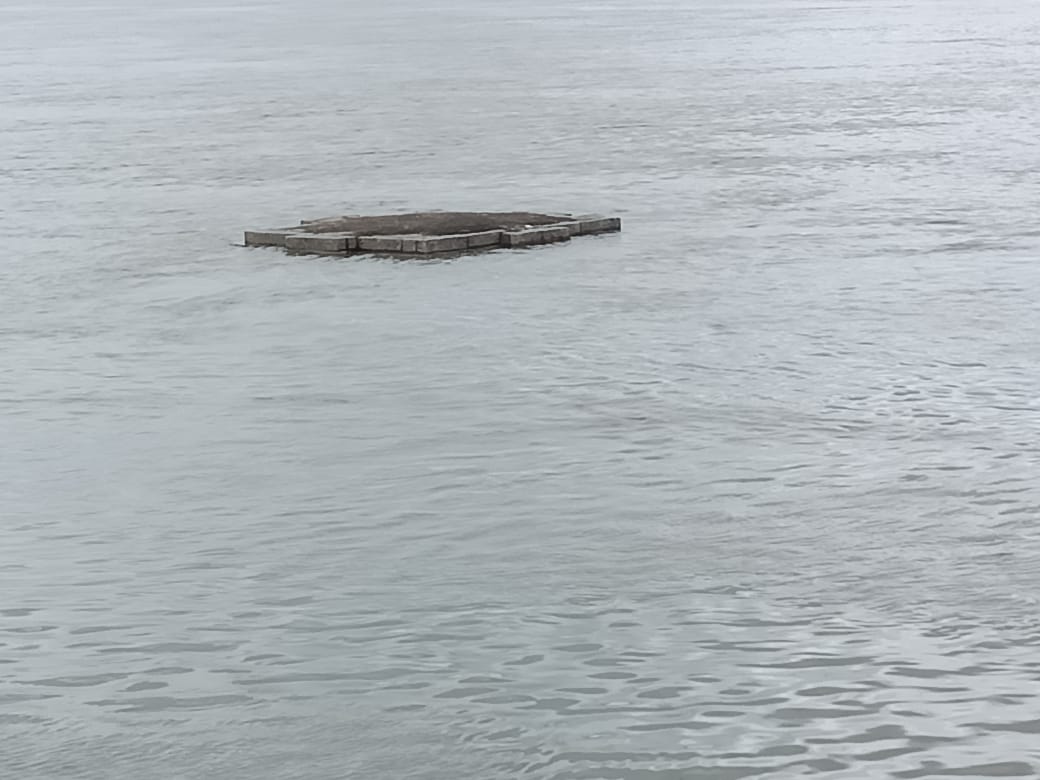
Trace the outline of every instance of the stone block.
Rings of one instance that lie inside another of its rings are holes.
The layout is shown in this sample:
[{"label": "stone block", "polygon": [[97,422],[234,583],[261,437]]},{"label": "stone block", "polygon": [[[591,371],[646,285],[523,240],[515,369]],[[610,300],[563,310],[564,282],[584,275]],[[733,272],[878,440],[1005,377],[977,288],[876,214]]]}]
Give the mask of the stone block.
[{"label": "stone block", "polygon": [[578,220],[567,220],[553,225],[553,227],[566,227],[569,231],[571,236],[581,235],[583,232],[582,222]]},{"label": "stone block", "polygon": [[294,231],[288,230],[263,230],[259,231],[245,231],[244,236],[244,242],[246,246],[270,246],[285,247],[287,235]]},{"label": "stone block", "polygon": [[285,248],[290,251],[323,253],[344,252],[356,246],[356,239],[352,234],[342,233],[323,233],[319,234],[305,233],[295,233],[287,236],[285,242]]},{"label": "stone block", "polygon": [[445,236],[433,236],[416,240],[416,252],[423,254],[429,254],[442,252],[463,251],[469,248],[468,239],[466,235],[447,235]]},{"label": "stone block", "polygon": [[357,245],[359,249],[372,252],[401,252],[403,240],[401,236],[360,236],[357,240]]},{"label": "stone block", "polygon": [[488,231],[466,234],[467,248],[481,248],[495,246],[499,246],[501,243],[502,230]]},{"label": "stone block", "polygon": [[552,225],[516,231],[503,231],[502,242],[504,246],[516,248],[570,240],[571,234],[569,227]]},{"label": "stone block", "polygon": [[580,224],[580,231],[582,235],[610,232],[616,232],[621,230],[621,222],[620,218],[614,217],[604,217],[596,215],[586,215],[578,218],[577,220]]}]

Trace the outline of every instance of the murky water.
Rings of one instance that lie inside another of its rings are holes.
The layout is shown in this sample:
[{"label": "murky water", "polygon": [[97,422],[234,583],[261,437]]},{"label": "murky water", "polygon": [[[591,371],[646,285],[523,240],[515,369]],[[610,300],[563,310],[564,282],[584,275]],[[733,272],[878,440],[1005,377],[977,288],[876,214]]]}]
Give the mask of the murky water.
[{"label": "murky water", "polygon": [[[675,780],[816,774],[832,778],[1034,776],[1040,766],[1040,218],[1039,7],[1027,3],[730,1],[369,3],[44,1],[0,4],[0,512],[0,762],[6,778],[82,778]],[[418,208],[565,209],[622,214],[624,234],[435,264],[296,258],[233,246],[243,229],[331,213]]]}]

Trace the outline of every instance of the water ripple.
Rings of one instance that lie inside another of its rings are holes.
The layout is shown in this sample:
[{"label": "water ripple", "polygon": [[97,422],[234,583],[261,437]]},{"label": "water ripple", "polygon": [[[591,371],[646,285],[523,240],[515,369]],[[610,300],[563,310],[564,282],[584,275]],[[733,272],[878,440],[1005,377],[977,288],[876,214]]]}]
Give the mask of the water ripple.
[{"label": "water ripple", "polygon": [[[0,755],[8,775],[29,780],[216,777],[327,780],[350,777],[674,780],[821,775],[834,778],[1031,777],[1038,773],[1040,505],[1037,224],[1035,85],[1037,8],[1008,0],[979,3],[676,2],[364,4],[320,0],[158,4],[44,1],[5,5],[0,33],[0,206],[5,218],[0,283],[0,502],[5,558],[0,563]],[[315,214],[432,208],[599,210],[624,216],[625,232],[553,247],[423,263],[295,257],[234,246],[241,230]]]}]

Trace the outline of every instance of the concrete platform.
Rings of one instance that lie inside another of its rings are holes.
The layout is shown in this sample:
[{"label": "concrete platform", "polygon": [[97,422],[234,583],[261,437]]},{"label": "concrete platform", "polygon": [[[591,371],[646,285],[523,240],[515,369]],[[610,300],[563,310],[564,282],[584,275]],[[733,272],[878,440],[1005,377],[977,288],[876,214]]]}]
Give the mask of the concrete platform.
[{"label": "concrete platform", "polygon": [[595,215],[545,214],[529,212],[422,212],[393,215],[367,216],[337,216],[303,221],[297,226],[244,232],[245,245],[253,247],[279,247],[295,253],[346,255],[362,253],[419,256],[489,250],[499,248],[520,248],[571,240],[570,237],[620,231],[620,218]]}]

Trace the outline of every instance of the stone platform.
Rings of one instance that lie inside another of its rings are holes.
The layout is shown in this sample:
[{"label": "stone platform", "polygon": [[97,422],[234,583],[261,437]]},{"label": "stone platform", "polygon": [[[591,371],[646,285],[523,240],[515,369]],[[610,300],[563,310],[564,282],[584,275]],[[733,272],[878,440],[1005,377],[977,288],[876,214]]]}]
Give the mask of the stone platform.
[{"label": "stone platform", "polygon": [[279,247],[295,253],[338,254],[372,253],[417,256],[487,250],[503,247],[517,248],[564,241],[576,236],[620,231],[620,218],[594,215],[545,214],[526,212],[422,212],[405,214],[374,216],[341,216],[302,221],[298,226],[245,232],[245,246]]}]

